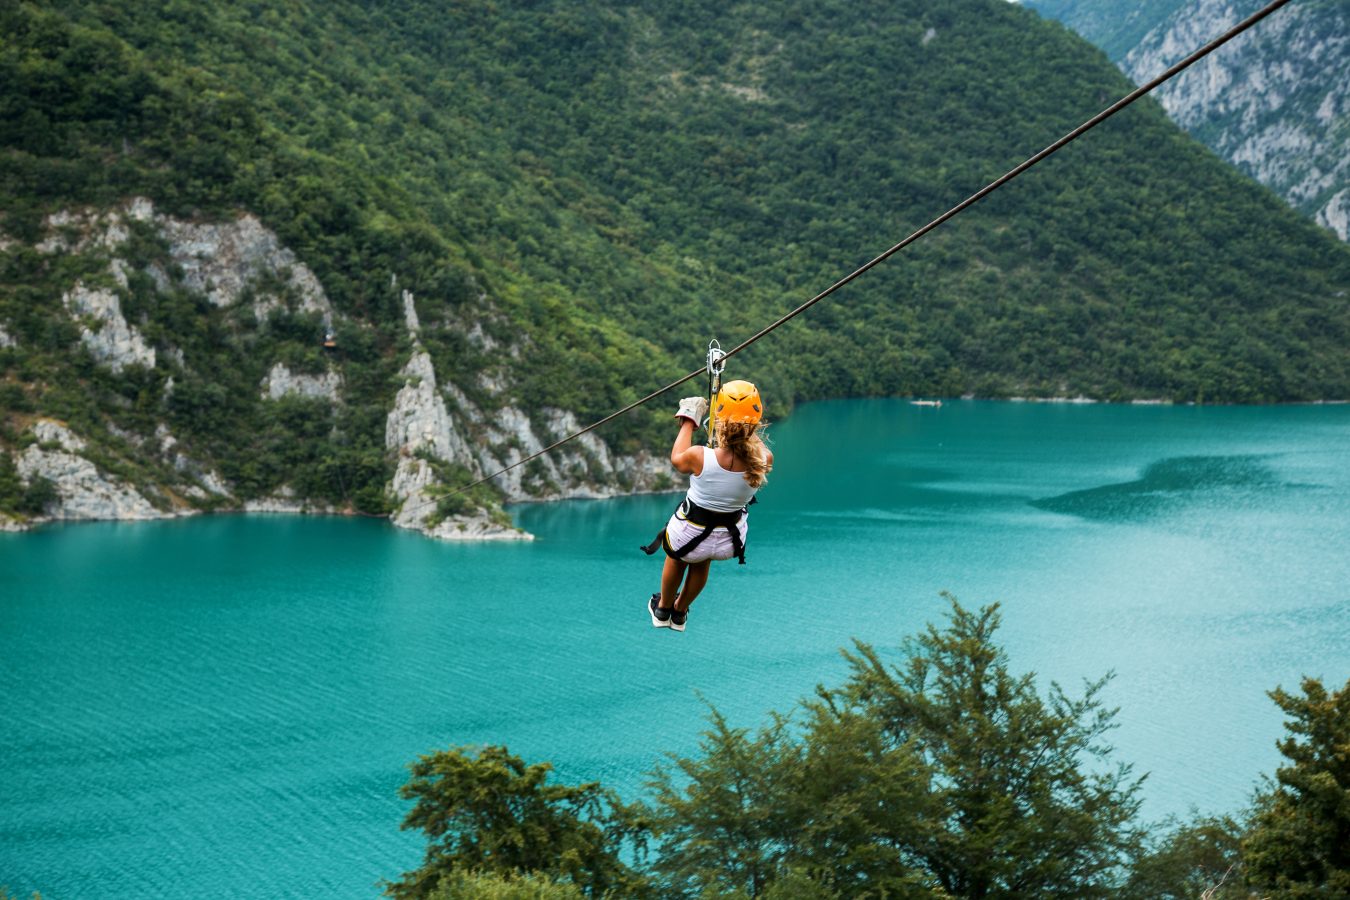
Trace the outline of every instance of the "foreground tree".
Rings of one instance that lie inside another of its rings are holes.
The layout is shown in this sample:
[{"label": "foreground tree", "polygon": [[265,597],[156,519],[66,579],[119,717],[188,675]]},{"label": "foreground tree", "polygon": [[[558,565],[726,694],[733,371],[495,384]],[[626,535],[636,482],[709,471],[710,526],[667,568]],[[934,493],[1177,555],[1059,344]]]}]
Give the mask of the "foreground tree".
[{"label": "foreground tree", "polygon": [[552,766],[545,764],[528,765],[502,747],[487,746],[474,757],[463,747],[424,756],[412,766],[412,779],[400,790],[403,798],[416,801],[402,828],[423,830],[430,840],[422,866],[386,888],[395,898],[421,898],[456,895],[467,874],[511,877],[527,874],[541,875],[563,887],[573,886],[586,896],[601,896],[610,891],[622,896],[642,896],[643,881],[622,859],[623,848],[641,840],[641,827],[631,825],[616,797],[595,783],[572,786],[545,783]]},{"label": "foreground tree", "polygon": [[676,896],[708,894],[715,896],[742,890],[758,898],[783,868],[797,822],[784,804],[797,788],[796,768],[802,748],[787,734],[788,721],[777,717],[753,738],[747,729],[732,729],[715,709],[710,716],[712,725],[700,743],[701,757],[675,759],[676,772],[658,767],[651,783],[655,801],[645,817],[655,832],[664,836],[663,851],[653,863],[665,892]]},{"label": "foreground tree", "polygon": [[822,691],[812,709],[816,732],[857,718],[875,729],[881,755],[915,788],[911,802],[874,807],[874,842],[895,847],[896,855],[923,874],[927,885],[959,897],[1086,897],[1106,895],[1137,848],[1140,836],[1134,825],[1139,784],[1126,765],[1105,766],[1112,749],[1101,740],[1112,727],[1115,710],[1104,708],[1099,696],[1110,676],[1085,685],[1083,696],[1074,699],[1053,682],[1045,699],[1037,693],[1033,674],[1012,675],[1006,654],[993,640],[1000,622],[996,605],[971,613],[948,596],[952,608],[946,629],[932,627],[906,645],[908,659],[904,667],[888,667],[871,647],[861,644],[847,657],[853,672],[840,690]]},{"label": "foreground tree", "polygon": [[559,883],[540,875],[509,875],[455,870],[441,877],[435,889],[428,895],[427,900],[584,900],[585,894],[573,883]]},{"label": "foreground tree", "polygon": [[[597,784],[547,785],[549,765],[527,765],[500,747],[440,752],[420,759],[401,794],[415,803],[403,826],[425,830],[430,841],[423,866],[387,888],[399,898],[553,900],[590,896],[807,900],[850,898],[1117,898],[1128,900],[1350,897],[1350,685],[1329,694],[1318,680],[1305,679],[1301,697],[1277,689],[1270,695],[1289,717],[1280,750],[1289,761],[1244,817],[1201,817],[1160,828],[1144,853],[1141,830],[1135,825],[1140,783],[1125,765],[1110,766],[1111,748],[1103,742],[1115,715],[1099,698],[1110,677],[1087,683],[1079,698],[1053,684],[1043,697],[1030,674],[1014,676],[994,636],[1000,622],[996,606],[970,613],[951,598],[949,621],[906,642],[902,664],[890,665],[868,644],[845,653],[851,672],[841,688],[819,687],[793,718],[775,715],[758,733],[732,727],[714,709],[698,755],[655,770],[649,804],[626,808]],[[660,854],[641,872],[648,835],[660,838]]]},{"label": "foreground tree", "polygon": [[1276,771],[1276,784],[1258,796],[1256,812],[1242,846],[1249,884],[1281,898],[1350,897],[1350,680],[1341,690],[1329,693],[1318,679],[1305,678],[1302,683],[1303,695],[1299,696],[1277,689],[1269,694],[1289,718],[1284,725],[1289,734],[1277,747],[1290,763]]},{"label": "foreground tree", "polygon": [[1149,851],[1136,862],[1122,893],[1122,900],[1191,900],[1198,897],[1207,900],[1249,900],[1251,894],[1245,883],[1240,848],[1244,827],[1232,817],[1201,817],[1193,814],[1192,821],[1183,824],[1171,819],[1160,827],[1160,834],[1150,842]]},{"label": "foreground tree", "polygon": [[1111,894],[1141,844],[1134,824],[1140,780],[1131,779],[1128,766],[1106,767],[1111,748],[1102,742],[1115,714],[1098,698],[1108,679],[1086,684],[1082,698],[1071,698],[1055,684],[1043,700],[1031,675],[1012,676],[1005,654],[992,640],[999,622],[996,606],[969,613],[951,597],[949,626],[930,629],[906,646],[908,658],[902,667],[890,667],[866,644],[845,655],[853,671],[843,688],[819,690],[804,706],[805,723],[798,738],[781,719],[752,739],[714,715],[701,760],[676,760],[687,785],[680,788],[670,774],[659,771],[650,822],[662,843],[657,869],[667,890],[683,896],[737,889],[752,897],[768,896],[775,880],[790,872],[819,889],[850,897],[1091,897]]}]

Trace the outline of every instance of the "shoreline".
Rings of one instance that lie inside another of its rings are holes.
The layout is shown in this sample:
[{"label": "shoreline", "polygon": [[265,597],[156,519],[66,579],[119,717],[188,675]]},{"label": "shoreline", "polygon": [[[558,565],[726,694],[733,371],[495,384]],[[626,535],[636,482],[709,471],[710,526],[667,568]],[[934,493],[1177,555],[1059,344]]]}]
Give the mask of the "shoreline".
[{"label": "shoreline", "polygon": [[[55,525],[103,522],[144,522],[217,515],[292,515],[379,519],[398,529],[412,531],[431,539],[450,542],[533,541],[535,536],[516,526],[505,527],[488,523],[482,515],[444,520],[432,528],[403,526],[395,523],[396,512],[381,515],[366,513],[347,507],[334,507],[282,498],[266,498],[246,501],[238,507],[205,510],[182,507],[153,516],[138,515],[125,517],[36,517],[24,520],[0,512],[0,535],[29,533]],[[943,405],[960,401],[1077,406],[1188,407],[1334,407],[1350,405],[1348,399],[1325,399],[1255,404],[1176,401],[1164,398],[1141,398],[1119,401],[1082,396],[1044,396],[982,397],[968,394],[950,397],[912,395],[883,398],[832,398],[807,403],[841,400],[896,400],[939,412]],[[567,496],[514,499],[500,503],[503,510],[524,505],[581,500],[604,500],[632,496],[676,494],[684,490],[677,482],[667,488],[626,491],[586,491]]]},{"label": "shoreline", "polygon": [[[469,517],[444,520],[432,529],[400,526],[393,521],[397,513],[383,514],[366,513],[350,508],[339,508],[299,503],[263,501],[248,501],[241,507],[204,510],[184,508],[151,517],[142,516],[117,518],[44,517],[22,521],[0,513],[0,535],[30,533],[54,526],[111,523],[163,522],[178,519],[220,516],[305,516],[379,520],[398,530],[410,531],[432,539],[452,542],[534,541],[537,537],[516,526],[485,529],[481,525],[484,517]],[[634,496],[672,494],[683,492],[685,488],[673,485],[670,489],[604,493],[589,493],[543,499],[531,498],[502,502],[502,510],[523,505],[574,501],[598,501]]]}]

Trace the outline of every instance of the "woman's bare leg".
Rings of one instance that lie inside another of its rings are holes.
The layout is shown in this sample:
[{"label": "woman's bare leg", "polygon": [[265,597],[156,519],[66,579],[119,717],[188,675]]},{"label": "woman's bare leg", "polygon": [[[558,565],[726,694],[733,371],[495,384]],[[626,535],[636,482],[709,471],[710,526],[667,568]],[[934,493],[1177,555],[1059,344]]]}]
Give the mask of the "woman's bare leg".
[{"label": "woman's bare leg", "polygon": [[661,581],[661,598],[658,605],[663,609],[670,609],[674,607],[676,597],[680,591],[680,583],[688,565],[672,557],[667,556],[664,563]]},{"label": "woman's bare leg", "polygon": [[[689,564],[687,576],[684,580],[684,588],[679,592],[678,601],[675,605],[676,609],[681,612],[687,611],[689,607],[706,585],[710,573],[711,560],[705,560],[701,562]],[[665,599],[663,590],[663,604]]]}]

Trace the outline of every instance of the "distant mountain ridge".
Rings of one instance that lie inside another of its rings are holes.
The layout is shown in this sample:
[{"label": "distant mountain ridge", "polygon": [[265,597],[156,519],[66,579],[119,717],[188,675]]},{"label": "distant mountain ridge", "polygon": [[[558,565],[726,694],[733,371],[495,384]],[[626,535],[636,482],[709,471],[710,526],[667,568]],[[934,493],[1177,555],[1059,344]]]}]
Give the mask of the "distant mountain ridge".
[{"label": "distant mountain ridge", "polygon": [[[1350,238],[1350,4],[1333,0],[1296,0],[1155,92],[1172,118],[1230,162],[1284,196],[1290,204],[1346,241]],[[1114,0],[1027,0],[1025,5],[1064,22],[1099,45],[1137,84],[1148,80],[1199,46],[1265,5],[1261,0],[1156,0],[1135,4],[1125,13]]]},{"label": "distant mountain ridge", "polygon": [[1118,63],[1156,27],[1188,4],[1192,0],[1136,0],[1127,4],[1114,0],[1018,0],[1022,5],[1035,10],[1046,17],[1061,21],[1105,51],[1112,61]]}]

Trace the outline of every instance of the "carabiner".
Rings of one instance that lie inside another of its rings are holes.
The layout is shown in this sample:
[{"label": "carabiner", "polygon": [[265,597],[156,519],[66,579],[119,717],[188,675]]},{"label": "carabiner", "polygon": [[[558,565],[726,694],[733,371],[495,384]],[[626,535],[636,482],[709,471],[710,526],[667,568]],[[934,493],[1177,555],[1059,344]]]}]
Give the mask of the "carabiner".
[{"label": "carabiner", "polygon": [[707,426],[708,447],[717,448],[716,416],[717,398],[721,388],[721,378],[725,363],[725,355],[721,349],[718,340],[712,339],[709,345],[707,360],[707,370],[709,378],[709,389],[708,393],[709,415]]},{"label": "carabiner", "polygon": [[725,363],[725,355],[716,339],[710,341],[707,358],[707,369],[710,379],[720,379]]}]

